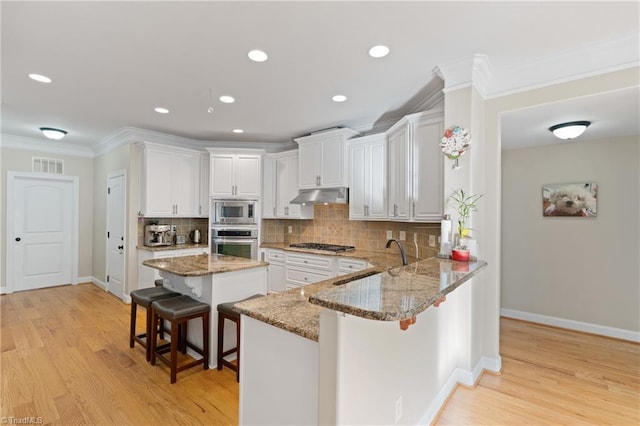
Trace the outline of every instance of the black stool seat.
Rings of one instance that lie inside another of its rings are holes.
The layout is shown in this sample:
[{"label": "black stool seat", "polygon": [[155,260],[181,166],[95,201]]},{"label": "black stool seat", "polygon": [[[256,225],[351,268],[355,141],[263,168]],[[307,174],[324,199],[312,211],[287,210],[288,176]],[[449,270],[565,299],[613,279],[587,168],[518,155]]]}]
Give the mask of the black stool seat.
[{"label": "black stool seat", "polygon": [[188,316],[198,315],[199,314],[210,311],[210,305],[196,300],[186,295],[180,295],[180,296],[156,302],[153,307],[159,316],[166,319],[179,319]]},{"label": "black stool seat", "polygon": [[[236,372],[236,380],[239,381],[240,351],[240,314],[233,310],[233,306],[238,303],[264,296],[260,294],[256,294],[241,300],[223,303],[217,305],[218,317],[218,322],[217,369],[221,370],[224,365]],[[233,321],[236,325],[236,346],[225,351],[223,350],[224,340],[224,323],[226,319]],[[231,362],[223,358],[233,353],[237,353],[237,364],[235,365]]]},{"label": "black stool seat", "polygon": [[[157,346],[157,335],[152,335],[151,346],[151,364],[155,365],[156,357],[171,368],[171,384],[175,383],[177,379],[177,372],[202,364],[205,371],[209,368],[209,329],[210,305],[196,300],[186,295],[156,301],[152,303],[153,321],[164,320],[171,322],[171,341],[170,345]],[[197,318],[202,318],[203,348],[199,348],[187,341],[187,325],[188,321]],[[177,353],[179,347],[182,353],[186,353],[187,346],[203,357],[180,366],[177,365]],[[170,359],[165,356],[166,352],[170,352]]]},{"label": "black stool seat", "polygon": [[[152,322],[152,310],[151,305],[154,301],[167,299],[180,296],[180,293],[175,292],[163,287],[152,287],[132,291],[130,295],[132,299],[131,308],[130,331],[130,347],[133,348],[136,341],[145,349],[146,360],[150,362],[151,353],[149,344],[151,334],[159,332],[164,338],[164,331],[162,326],[159,327]],[[145,333],[140,334],[136,334],[136,328],[137,306],[145,307],[146,311],[146,324]]]}]

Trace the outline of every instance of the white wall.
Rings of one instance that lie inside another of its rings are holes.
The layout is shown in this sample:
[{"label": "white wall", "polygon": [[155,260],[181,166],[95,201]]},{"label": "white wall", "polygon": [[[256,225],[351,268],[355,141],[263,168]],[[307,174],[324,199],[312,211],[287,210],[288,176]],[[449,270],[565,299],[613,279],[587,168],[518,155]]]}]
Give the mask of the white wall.
[{"label": "white wall", "polygon": [[[79,251],[78,274],[80,279],[92,277],[93,208],[93,159],[32,150],[11,149],[3,147],[0,167],[2,184],[1,199],[1,205],[3,213],[7,211],[6,188],[6,181],[7,171],[32,172],[32,156],[64,160],[64,176],[79,176]],[[0,278],[2,287],[6,285],[6,237],[6,215],[3,214],[3,219],[0,224],[1,235],[0,242]]]},{"label": "white wall", "polygon": [[[504,151],[502,161],[502,236],[502,307],[508,309],[633,331],[640,332],[640,279],[638,264],[640,258],[639,195],[640,189],[639,138],[635,136],[608,140],[564,143],[533,148]],[[542,217],[541,190],[543,184],[594,181],[599,185],[597,218]]]}]

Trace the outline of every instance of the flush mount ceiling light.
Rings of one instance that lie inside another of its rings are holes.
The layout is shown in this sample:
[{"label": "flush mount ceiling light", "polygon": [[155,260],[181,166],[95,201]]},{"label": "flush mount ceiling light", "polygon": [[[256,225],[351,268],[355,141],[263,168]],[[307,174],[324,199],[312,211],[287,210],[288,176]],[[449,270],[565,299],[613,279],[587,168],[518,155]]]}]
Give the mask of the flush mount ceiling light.
[{"label": "flush mount ceiling light", "polygon": [[42,127],[38,129],[47,137],[47,138],[55,140],[59,140],[63,138],[67,133],[67,131],[60,129],[48,127]]},{"label": "flush mount ceiling light", "polygon": [[33,73],[28,75],[29,77],[30,78],[36,81],[44,83],[51,83],[52,80],[48,77],[43,75]]},{"label": "flush mount ceiling light", "polygon": [[261,50],[256,49],[249,52],[248,51],[248,56],[252,61],[257,62],[263,62],[267,60],[268,56],[265,52]]},{"label": "flush mount ceiling light", "polygon": [[381,45],[377,45],[369,49],[369,55],[374,58],[380,58],[385,56],[389,53],[389,49],[387,46]]},{"label": "flush mount ceiling light", "polygon": [[573,139],[581,135],[592,122],[586,121],[573,121],[559,124],[552,126],[548,129],[558,138],[564,140]]},{"label": "flush mount ceiling light", "polygon": [[235,128],[237,129],[233,129],[232,132],[238,134],[244,133],[244,131],[245,130],[241,129]]},{"label": "flush mount ceiling light", "polygon": [[224,96],[220,96],[219,100],[224,103],[231,103],[235,102],[235,100],[232,96],[226,95],[222,95]]},{"label": "flush mount ceiling light", "polygon": [[168,114],[169,112],[169,110],[165,108],[161,107],[157,107],[153,109],[155,110],[154,111],[161,114]]},{"label": "flush mount ceiling light", "polygon": [[346,101],[347,97],[343,95],[336,95],[332,97],[332,100],[335,102],[342,102]]}]

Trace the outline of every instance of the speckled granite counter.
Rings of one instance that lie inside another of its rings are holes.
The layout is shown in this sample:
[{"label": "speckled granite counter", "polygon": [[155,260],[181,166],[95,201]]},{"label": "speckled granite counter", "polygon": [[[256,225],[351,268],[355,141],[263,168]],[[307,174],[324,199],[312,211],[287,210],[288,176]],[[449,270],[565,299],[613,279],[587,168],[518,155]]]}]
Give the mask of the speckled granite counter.
[{"label": "speckled granite counter", "polygon": [[150,267],[176,275],[184,277],[192,277],[209,275],[241,270],[246,269],[267,266],[269,263],[239,257],[213,254],[203,254],[197,255],[145,260],[142,264]]},{"label": "speckled granite counter", "polygon": [[[486,265],[484,261],[466,263],[432,258],[412,263],[402,268],[400,256],[396,251],[390,253],[359,250],[337,254],[337,255],[364,259],[374,266],[366,270],[330,279],[313,284],[241,303],[235,305],[234,309],[243,314],[314,341],[318,341],[321,306],[367,318],[385,320],[403,320],[408,319],[425,310],[439,299],[473,276],[477,271]],[[336,287],[335,282],[363,275],[368,272],[384,272],[383,276],[388,276],[378,284],[373,279],[376,275],[362,281],[356,281]],[[263,243],[261,247],[328,255],[333,254],[305,249],[295,249],[280,243]],[[441,285],[441,275],[446,276],[448,285]],[[457,269],[460,270],[469,268],[467,272],[453,272]],[[373,310],[373,300],[377,300],[377,308]]]},{"label": "speckled granite counter", "polygon": [[156,251],[179,250],[187,249],[204,248],[208,248],[208,244],[202,244],[187,243],[183,244],[175,244],[167,246],[153,246],[137,245],[137,249],[149,251]]}]

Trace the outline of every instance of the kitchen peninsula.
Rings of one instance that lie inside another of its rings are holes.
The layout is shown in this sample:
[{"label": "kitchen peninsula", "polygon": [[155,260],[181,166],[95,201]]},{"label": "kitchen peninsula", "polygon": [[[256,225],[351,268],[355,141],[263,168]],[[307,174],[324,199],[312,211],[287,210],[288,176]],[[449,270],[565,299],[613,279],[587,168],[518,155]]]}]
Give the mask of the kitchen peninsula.
[{"label": "kitchen peninsula", "polygon": [[[237,257],[213,254],[196,255],[145,260],[142,264],[160,271],[160,275],[164,280],[164,286],[175,291],[190,296],[211,306],[210,327],[210,344],[209,363],[211,368],[216,367],[217,343],[217,317],[215,311],[218,304],[227,302],[240,300],[256,294],[267,294],[266,262]],[[202,348],[202,325],[195,320],[188,323],[188,340],[197,346]],[[235,347],[236,337],[235,327],[228,322],[225,328],[225,348]]]},{"label": "kitchen peninsula", "polygon": [[394,267],[382,266],[371,260],[372,268],[263,298],[237,304],[236,308],[242,315],[241,330],[240,418],[240,424],[417,424],[431,421],[452,386],[475,367],[466,365],[471,348],[473,313],[470,305],[472,285],[462,285],[487,265],[484,261],[460,262],[432,258],[399,267]]}]

